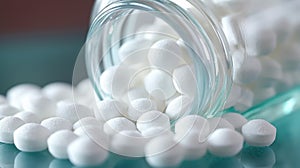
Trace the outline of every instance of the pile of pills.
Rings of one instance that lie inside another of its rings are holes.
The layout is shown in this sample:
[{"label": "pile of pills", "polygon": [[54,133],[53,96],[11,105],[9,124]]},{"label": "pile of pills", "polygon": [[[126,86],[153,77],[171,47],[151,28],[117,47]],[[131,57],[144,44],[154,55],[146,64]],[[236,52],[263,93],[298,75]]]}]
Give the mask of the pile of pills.
[{"label": "pile of pills", "polygon": [[[243,147],[244,141],[248,144],[254,146],[269,146],[274,142],[276,134],[276,128],[266,121],[260,119],[248,121],[239,113],[228,113],[218,117],[207,119],[197,115],[186,115],[178,119],[173,129],[171,123],[175,113],[181,114],[188,110],[186,104],[191,102],[190,96],[178,96],[176,101],[170,101],[173,107],[167,108],[168,112],[160,111],[156,102],[149,98],[137,98],[135,107],[130,107],[124,102],[114,99],[107,99],[98,102],[92,98],[95,94],[82,94],[81,89],[93,87],[88,80],[84,80],[75,87],[73,94],[67,94],[72,87],[64,83],[54,83],[41,88],[32,84],[25,84],[16,86],[10,89],[7,97],[1,96],[0,113],[2,117],[0,121],[0,143],[15,144],[16,148],[25,152],[38,152],[48,149],[52,156],[58,159],[69,159],[75,166],[93,166],[102,164],[109,157],[109,151],[122,155],[132,157],[144,157],[151,166],[157,167],[176,166],[184,160],[193,160],[201,158],[208,152],[216,156],[227,157],[233,156],[239,153]],[[87,100],[94,100],[87,106]],[[181,112],[175,107],[182,107]]]}]

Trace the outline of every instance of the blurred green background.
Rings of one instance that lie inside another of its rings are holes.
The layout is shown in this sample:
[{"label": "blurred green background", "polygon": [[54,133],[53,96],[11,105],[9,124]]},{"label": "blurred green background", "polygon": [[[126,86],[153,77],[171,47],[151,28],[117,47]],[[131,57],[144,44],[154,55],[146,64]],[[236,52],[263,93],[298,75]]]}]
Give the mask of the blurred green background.
[{"label": "blurred green background", "polygon": [[54,1],[38,0],[16,1],[2,0],[0,7],[0,94],[5,94],[8,88],[14,85],[26,82],[34,83],[40,85],[44,85],[50,82],[58,81],[71,82],[74,65],[77,55],[84,43],[89,24],[89,17],[93,3],[93,0],[74,0]]}]

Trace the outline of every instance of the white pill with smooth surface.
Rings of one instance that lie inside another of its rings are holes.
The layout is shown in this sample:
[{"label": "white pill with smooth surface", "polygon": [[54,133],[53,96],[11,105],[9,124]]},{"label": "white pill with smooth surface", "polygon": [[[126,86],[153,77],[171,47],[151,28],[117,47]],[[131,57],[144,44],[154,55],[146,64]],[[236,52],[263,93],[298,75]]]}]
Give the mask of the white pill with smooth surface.
[{"label": "white pill with smooth surface", "polygon": [[75,134],[79,136],[86,136],[93,140],[93,141],[99,145],[103,148],[107,149],[109,144],[109,138],[103,130],[103,127],[101,126],[89,125],[85,125],[87,126],[82,126],[78,128],[74,131]]},{"label": "white pill with smooth surface", "polygon": [[145,130],[142,132],[141,133],[143,136],[144,137],[148,139],[150,139],[160,136],[168,135],[169,136],[174,135],[174,133],[169,129],[168,129],[161,127],[152,127],[150,128],[149,128]]},{"label": "white pill with smooth surface", "polygon": [[30,98],[25,100],[22,104],[23,109],[27,111],[30,111],[38,115],[40,119],[45,119],[50,117],[54,117],[55,115],[56,107],[56,103],[48,98],[43,96],[33,96],[35,97],[30,97]]},{"label": "white pill with smooth surface", "polygon": [[108,156],[108,152],[88,137],[84,136],[79,138],[75,140],[68,146],[67,151],[69,158],[70,161],[76,166],[82,167],[95,166],[101,165],[107,158]]},{"label": "white pill with smooth surface", "polygon": [[73,131],[67,130],[61,130],[56,132],[51,135],[50,136],[47,141],[48,147],[48,149],[52,156],[59,159],[68,159],[67,148],[71,142],[72,142],[79,137],[72,132]]},{"label": "white pill with smooth surface", "polygon": [[152,45],[150,49],[149,48],[148,58],[149,62],[151,65],[168,72],[171,73],[173,70],[175,68],[182,64],[184,62],[182,58],[182,54],[181,49],[175,41],[171,39],[164,39],[159,41],[158,41]]},{"label": "white pill with smooth surface", "polygon": [[242,135],[236,131],[232,129],[225,128],[221,128],[216,130],[208,137],[207,143],[208,143],[208,151],[214,155],[222,157],[230,157],[235,155],[239,153],[241,150],[243,146],[244,139]]},{"label": "white pill with smooth surface", "polygon": [[72,130],[72,123],[70,121],[60,117],[52,117],[47,119],[46,119],[41,122],[41,125],[48,129],[51,132],[49,133],[53,133],[60,130]]},{"label": "white pill with smooth surface", "polygon": [[144,85],[147,92],[153,97],[160,100],[164,100],[168,99],[173,96],[176,92],[172,79],[172,75],[164,71],[157,69],[153,70],[151,70],[151,71],[144,79]]},{"label": "white pill with smooth surface", "polygon": [[208,119],[210,130],[210,132],[212,132],[217,129],[222,128],[234,129],[234,126],[226,120],[220,117],[213,117],[215,118],[210,118]]},{"label": "white pill with smooth surface", "polygon": [[245,117],[238,113],[227,113],[223,115],[222,118],[226,120],[231,124],[234,126],[235,130],[239,131],[240,132],[243,125],[247,123],[248,120]]},{"label": "white pill with smooth surface", "polygon": [[171,120],[173,120],[177,119],[186,114],[191,110],[191,108],[193,101],[190,97],[184,95],[180,95],[182,96],[179,96],[169,102],[165,111],[165,113],[169,116]]},{"label": "white pill with smooth surface", "polygon": [[50,135],[50,131],[46,128],[40,125],[41,124],[32,123],[28,123],[23,125],[14,131],[14,142],[17,148],[22,151],[25,152],[35,152],[42,151],[46,149],[47,149],[47,140]]},{"label": "white pill with smooth surface", "polygon": [[195,96],[197,86],[197,82],[195,72],[191,65],[184,65],[174,69],[172,76],[173,76],[173,83],[176,89],[179,93],[187,95],[192,98]]},{"label": "white pill with smooth surface", "polygon": [[179,135],[175,135],[175,140],[184,148],[185,154],[185,159],[188,160],[193,160],[198,159],[202,157],[206,154],[207,150],[207,144],[206,142],[202,142],[201,139],[199,141],[199,134],[197,131],[193,130],[184,135],[185,136]]},{"label": "white pill with smooth surface", "polygon": [[161,136],[154,138],[147,143],[145,149],[146,160],[148,164],[154,167],[174,167],[179,165],[183,160],[185,156],[184,149],[179,143],[174,140],[174,136],[172,135],[163,135],[165,136]]},{"label": "white pill with smooth surface", "polygon": [[117,154],[125,156],[134,157],[143,157],[144,155],[144,148],[147,142],[147,139],[142,136],[138,131],[134,130],[129,130],[125,131],[122,131],[113,136],[111,142],[111,148],[110,146],[111,151]]},{"label": "white pill with smooth surface", "polygon": [[76,95],[80,96],[81,97],[89,97],[93,96],[94,92],[93,86],[90,80],[91,79],[84,79],[80,81],[77,85],[75,89],[76,89],[75,92],[76,90]]},{"label": "white pill with smooth surface", "polygon": [[9,117],[6,117],[1,120],[0,121],[0,142],[3,143],[12,144],[14,143],[13,138],[13,134],[16,129],[25,124],[26,123],[22,120],[16,117],[11,116],[7,116]]},{"label": "white pill with smooth surface", "polygon": [[103,124],[105,124],[101,121],[93,117],[87,117],[83,118],[79,120],[73,124],[73,129],[75,130],[80,127],[84,126],[88,126],[89,125],[94,126],[103,127]]},{"label": "white pill with smooth surface", "polygon": [[141,132],[143,132],[150,128],[155,127],[160,127],[166,129],[164,130],[169,130],[170,128],[170,121],[169,117],[165,114],[159,111],[149,111],[140,116],[137,121],[136,124],[137,129]]},{"label": "white pill with smooth surface", "polygon": [[131,121],[124,117],[118,117],[107,121],[104,125],[103,128],[104,132],[108,135],[113,135],[118,133],[122,131],[129,130],[136,130],[136,128],[135,124]]},{"label": "white pill with smooth surface", "polygon": [[45,96],[52,100],[57,102],[63,100],[72,100],[73,98],[73,93],[72,86],[70,84],[66,83],[59,82],[56,82],[48,84],[47,85],[43,87],[42,91]]},{"label": "white pill with smooth surface", "polygon": [[64,101],[60,101],[57,105],[56,116],[59,117],[64,118],[68,120],[73,124],[80,119],[87,117],[93,117],[94,115],[93,111],[89,108],[86,106],[70,102]]},{"label": "white pill with smooth surface", "polygon": [[273,125],[266,121],[262,119],[254,119],[256,120],[251,120],[246,123],[242,128],[242,133],[245,139],[246,143],[252,146],[269,146],[275,141],[276,135],[276,127],[273,126]]},{"label": "white pill with smooth surface", "polygon": [[25,122],[26,123],[40,123],[41,120],[37,114],[32,112],[26,111],[22,111],[14,115],[15,117],[19,118]]},{"label": "white pill with smooth surface", "polygon": [[124,66],[114,66],[107,69],[101,74],[100,79],[100,85],[103,92],[115,98],[120,98],[128,89],[130,82],[130,81],[133,76],[134,70]]},{"label": "white pill with smooth surface", "polygon": [[21,105],[22,97],[26,94],[32,94],[34,92],[40,92],[40,87],[36,85],[32,84],[22,84],[14,86],[7,91],[7,99],[11,105],[18,108],[22,108],[22,103]]},{"label": "white pill with smooth surface", "polygon": [[124,98],[129,102],[135,100],[135,99],[144,98],[150,98],[150,96],[148,92],[147,92],[143,86],[139,86],[141,87],[130,88],[132,89],[128,90],[127,94],[125,94]]},{"label": "white pill with smooth surface", "polygon": [[122,115],[123,114],[127,112],[127,108],[126,104],[123,103],[116,100],[107,99],[102,101],[97,101],[97,110],[95,110],[95,117],[100,120],[106,121],[112,119],[112,118],[121,117]]},{"label": "white pill with smooth surface", "polygon": [[132,101],[127,105],[129,106],[128,109],[127,113],[126,113],[123,115],[131,120],[136,121],[140,116],[146,112],[150,111],[157,110],[157,105],[155,101],[148,98],[139,98],[141,99],[137,99]]},{"label": "white pill with smooth surface", "polygon": [[210,130],[208,120],[198,115],[188,115],[186,116],[181,118],[176,122],[175,127],[175,134],[178,134],[178,136],[187,134],[188,132],[193,130],[197,130],[199,134],[199,139],[200,137],[202,141],[205,141],[210,132]]},{"label": "white pill with smooth surface", "polygon": [[137,38],[131,39],[122,44],[118,52],[119,56],[120,59],[122,64],[127,64],[131,66],[135,66],[138,64],[140,64],[140,66],[145,66],[149,64],[147,56],[150,46],[151,48],[152,42],[144,38],[138,37],[140,38]]},{"label": "white pill with smooth surface", "polygon": [[6,104],[2,104],[1,106],[0,104],[0,119],[1,119],[8,116],[12,116],[18,113],[20,110],[10,105]]}]

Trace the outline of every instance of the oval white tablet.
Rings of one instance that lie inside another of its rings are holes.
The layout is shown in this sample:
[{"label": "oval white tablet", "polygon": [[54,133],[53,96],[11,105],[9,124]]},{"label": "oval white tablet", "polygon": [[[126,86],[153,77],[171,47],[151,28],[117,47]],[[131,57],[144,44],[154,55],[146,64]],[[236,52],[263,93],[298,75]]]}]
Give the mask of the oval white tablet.
[{"label": "oval white tablet", "polygon": [[246,123],[242,128],[242,133],[245,139],[246,143],[247,143],[252,146],[269,146],[275,141],[276,135],[276,129],[273,125],[266,121],[261,119],[254,119],[256,120],[251,120]]},{"label": "oval white tablet", "polygon": [[22,120],[16,117],[11,116],[7,116],[9,117],[6,117],[1,120],[0,121],[0,142],[9,144],[13,144],[14,143],[13,139],[13,134],[16,129],[25,124],[26,123]]},{"label": "oval white tablet", "polygon": [[47,138],[49,137],[50,133],[50,131],[46,128],[40,125],[41,124],[32,123],[28,123],[23,125],[14,131],[14,142],[17,148],[22,151],[27,152],[35,152],[42,151],[46,149],[47,149]]}]

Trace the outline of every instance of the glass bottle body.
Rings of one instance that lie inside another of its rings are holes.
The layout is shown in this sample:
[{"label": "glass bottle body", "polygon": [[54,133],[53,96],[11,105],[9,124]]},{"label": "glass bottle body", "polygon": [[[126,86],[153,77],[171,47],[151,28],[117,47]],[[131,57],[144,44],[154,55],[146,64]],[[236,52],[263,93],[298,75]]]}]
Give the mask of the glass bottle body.
[{"label": "glass bottle body", "polygon": [[[100,87],[99,78],[104,70],[117,64],[127,65],[126,61],[119,59],[119,49],[128,41],[141,38],[145,41],[150,41],[147,45],[142,46],[141,53],[146,53],[149,46],[159,40],[168,38],[182,43],[185,49],[184,57],[188,57],[185,61],[192,66],[195,75],[197,87],[192,110],[188,114],[196,113],[208,117],[218,115],[221,110],[228,109],[243,112],[255,105],[299,85],[300,81],[297,77],[300,71],[300,21],[299,14],[300,0],[286,1],[263,1],[255,0],[250,2],[239,0],[217,0],[211,1],[207,0],[189,0],[149,1],[144,0],[136,1],[123,0],[119,1],[111,0],[104,1],[97,0],[91,18],[91,25],[87,42],[87,62],[90,76],[96,87],[96,91],[100,99],[108,97],[119,98],[112,95],[106,95]],[[134,87],[134,79],[126,86],[128,90]],[[134,58],[139,61],[140,56]],[[141,70],[142,74],[146,72]]]}]

